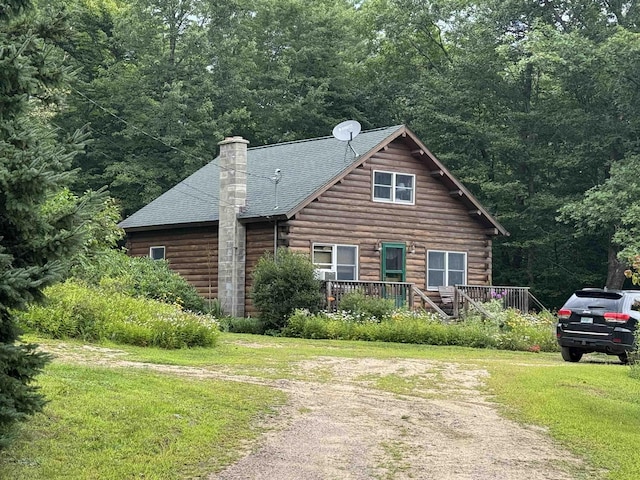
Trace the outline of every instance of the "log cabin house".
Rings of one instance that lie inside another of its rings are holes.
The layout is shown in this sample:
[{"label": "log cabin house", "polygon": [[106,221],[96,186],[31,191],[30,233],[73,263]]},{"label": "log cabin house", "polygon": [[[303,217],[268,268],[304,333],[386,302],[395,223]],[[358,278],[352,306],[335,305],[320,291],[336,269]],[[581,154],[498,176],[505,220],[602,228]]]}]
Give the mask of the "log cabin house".
[{"label": "log cabin house", "polygon": [[363,131],[348,143],[327,137],[250,148],[242,137],[230,137],[220,143],[220,156],[120,223],[126,232],[128,254],[167,260],[172,268],[186,278],[206,298],[218,298],[225,312],[236,317],[256,314],[251,301],[251,273],[263,253],[285,247],[308,254],[316,265],[320,279],[338,282],[388,282],[414,286],[417,293],[430,304],[440,301],[438,287],[462,284],[487,286],[492,284],[492,240],[494,236],[508,233],[405,125]]}]

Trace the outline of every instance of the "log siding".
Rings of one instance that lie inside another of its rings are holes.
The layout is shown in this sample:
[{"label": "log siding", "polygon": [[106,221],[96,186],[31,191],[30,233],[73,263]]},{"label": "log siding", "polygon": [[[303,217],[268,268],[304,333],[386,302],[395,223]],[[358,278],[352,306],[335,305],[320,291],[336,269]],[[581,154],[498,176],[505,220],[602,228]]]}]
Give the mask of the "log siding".
[{"label": "log siding", "polygon": [[[254,306],[251,295],[252,283],[252,274],[260,258],[267,252],[274,252],[275,239],[274,222],[262,222],[260,223],[251,223],[246,225],[246,232],[247,236],[246,243],[247,247],[245,269],[245,315],[254,317],[258,315],[258,312]],[[286,225],[278,226],[278,233],[282,232]],[[283,245],[282,241],[278,240],[278,246]],[[278,237],[283,236],[279,234]]]},{"label": "log siding", "polygon": [[186,228],[151,231],[129,232],[127,236],[127,247],[129,255],[139,257],[149,256],[149,246],[165,246],[165,258],[172,270],[178,272],[191,284],[196,287],[198,293],[206,299],[217,299],[217,285],[218,245],[217,224],[209,227]]},{"label": "log siding", "polygon": [[[130,255],[138,257],[148,257],[150,246],[165,246],[165,257],[171,269],[183,276],[206,299],[216,299],[218,294],[217,259],[218,240],[216,224],[209,227],[185,228],[155,231],[130,232],[127,236],[127,248]],[[251,275],[260,257],[266,252],[273,252],[274,248],[275,235],[273,222],[246,223],[246,241],[247,245],[245,269],[245,283],[246,291],[245,314],[249,316],[256,316],[257,312],[251,300]],[[279,235],[278,245],[284,246],[283,238],[286,231],[286,223],[278,227]]]},{"label": "log siding", "polygon": [[[421,289],[426,290],[427,250],[463,252],[467,254],[467,284],[487,285],[491,283],[491,255],[492,241],[485,226],[473,217],[465,205],[461,202],[433,175],[422,161],[413,156],[408,146],[400,139],[389,144],[387,149],[379,151],[295,215],[289,222],[289,241],[291,248],[311,254],[312,243],[358,245],[359,281],[381,281],[381,254],[377,249],[378,243],[402,243],[406,245],[406,281],[414,283]],[[373,201],[373,171],[381,171],[415,175],[415,205]],[[437,292],[427,292],[435,300],[439,299]]]}]

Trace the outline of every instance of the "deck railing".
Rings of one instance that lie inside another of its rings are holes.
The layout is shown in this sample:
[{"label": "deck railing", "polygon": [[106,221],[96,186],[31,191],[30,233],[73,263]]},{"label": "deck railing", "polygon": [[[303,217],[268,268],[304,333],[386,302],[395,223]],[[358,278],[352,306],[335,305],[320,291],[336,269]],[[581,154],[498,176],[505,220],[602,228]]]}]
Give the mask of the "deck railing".
[{"label": "deck railing", "polygon": [[458,295],[458,302],[464,304],[465,300],[480,303],[492,301],[500,302],[503,308],[511,308],[519,310],[522,312],[528,312],[534,308],[537,310],[547,310],[536,297],[531,294],[529,287],[499,286],[458,285],[456,286],[456,292]]},{"label": "deck railing", "polygon": [[[456,285],[456,288],[459,293],[463,294],[469,299],[475,302],[482,303],[493,301],[499,302],[505,308],[514,308],[524,312],[529,310],[529,287],[486,286],[466,285]],[[461,299],[464,303],[465,298],[461,295]]]},{"label": "deck railing", "polygon": [[442,302],[429,297],[412,283],[404,282],[358,281],[341,281],[333,280],[322,282],[326,300],[325,308],[330,311],[337,310],[344,296],[349,293],[360,290],[364,295],[382,298],[393,299],[397,307],[406,307],[410,309],[420,306],[428,310],[433,310],[444,318],[456,318],[463,312],[469,309],[475,309],[484,316],[489,316],[487,310],[481,304],[491,301],[499,301],[504,308],[512,308],[525,312],[531,311],[533,305],[536,310],[547,310],[531,293],[529,287],[461,285],[456,285],[453,303],[451,311],[444,312]]},{"label": "deck railing", "polygon": [[324,286],[326,301],[326,308],[330,311],[335,311],[338,307],[343,297],[347,294],[356,291],[361,291],[364,295],[373,297],[393,299],[397,307],[405,306],[409,308],[413,308],[413,299],[412,286],[415,284],[404,282],[361,281],[325,281]]}]

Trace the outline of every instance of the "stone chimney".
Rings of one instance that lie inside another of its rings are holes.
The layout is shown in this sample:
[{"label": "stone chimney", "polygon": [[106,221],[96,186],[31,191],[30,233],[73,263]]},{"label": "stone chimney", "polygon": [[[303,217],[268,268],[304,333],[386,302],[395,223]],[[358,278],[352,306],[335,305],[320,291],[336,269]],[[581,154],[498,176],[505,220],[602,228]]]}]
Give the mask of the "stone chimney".
[{"label": "stone chimney", "polygon": [[246,234],[244,225],[238,221],[238,215],[246,207],[247,187],[246,175],[247,167],[247,146],[249,142],[241,137],[236,136],[225,138],[220,144],[219,210],[218,247],[218,299],[225,314],[237,317],[244,317],[245,291]]}]

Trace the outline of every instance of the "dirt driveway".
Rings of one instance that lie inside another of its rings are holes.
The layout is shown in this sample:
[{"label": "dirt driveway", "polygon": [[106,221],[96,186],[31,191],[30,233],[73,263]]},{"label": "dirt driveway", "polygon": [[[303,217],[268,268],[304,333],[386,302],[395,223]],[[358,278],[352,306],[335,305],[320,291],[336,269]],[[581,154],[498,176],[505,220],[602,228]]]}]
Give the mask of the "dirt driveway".
[{"label": "dirt driveway", "polygon": [[449,479],[464,480],[597,479],[605,473],[590,471],[583,461],[552,442],[543,429],[521,425],[501,417],[496,406],[481,389],[489,373],[463,365],[427,360],[318,357],[297,363],[295,367],[303,380],[270,380],[201,368],[179,367],[125,361],[104,349],[84,347],[104,351],[92,358],[92,363],[155,370],[173,374],[267,385],[285,391],[289,400],[276,415],[265,420],[266,433],[246,449],[241,459],[224,470],[210,475],[208,480],[255,479],[274,480],[419,479],[440,480]]},{"label": "dirt driveway", "polygon": [[[482,370],[468,370],[453,364],[419,360],[336,359],[327,357],[301,363],[298,368],[323,372],[332,378],[327,382],[275,381],[272,385],[288,393],[290,402],[273,424],[271,430],[240,461],[218,474],[210,476],[210,480],[251,479],[289,480],[352,479],[463,479],[485,480],[594,478],[593,472],[587,472],[582,461],[557,446],[539,428],[525,427],[500,417],[495,407],[479,390],[488,373]],[[375,388],[375,380],[399,376],[414,384],[416,379],[425,378],[436,388],[413,391],[411,395],[391,393]]]}]

